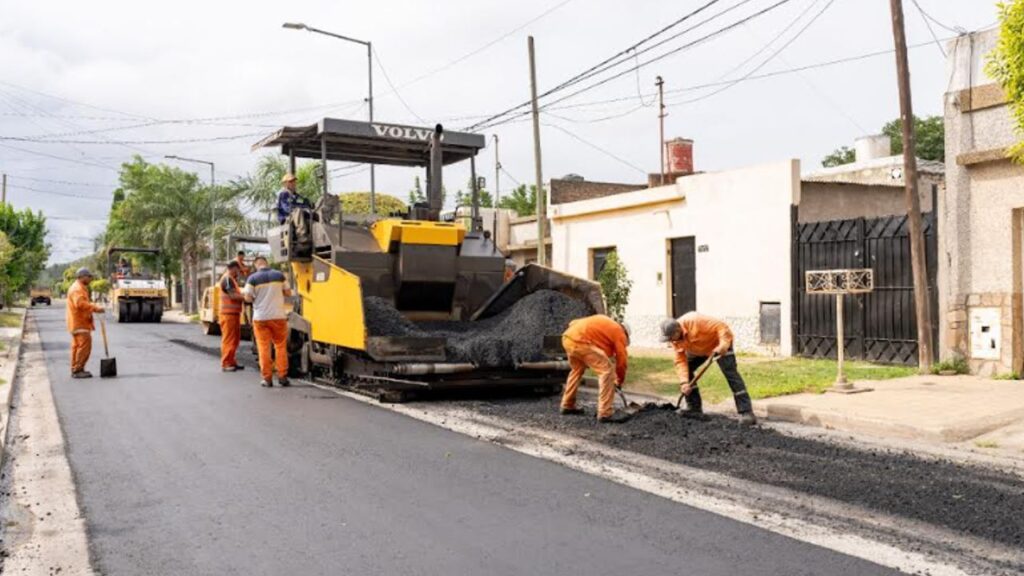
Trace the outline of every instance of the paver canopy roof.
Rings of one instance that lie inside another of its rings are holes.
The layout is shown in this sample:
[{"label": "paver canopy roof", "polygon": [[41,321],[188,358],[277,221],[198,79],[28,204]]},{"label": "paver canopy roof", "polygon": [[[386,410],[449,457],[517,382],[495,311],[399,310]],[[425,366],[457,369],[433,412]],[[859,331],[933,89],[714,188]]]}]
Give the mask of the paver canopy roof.
[{"label": "paver canopy roof", "polygon": [[[325,118],[316,124],[296,127],[284,126],[252,146],[253,150],[265,147],[280,146],[282,154],[294,153],[295,157],[320,159],[322,154],[322,143],[326,143],[327,160],[402,166],[427,166],[429,162],[429,145],[433,128],[419,127],[378,122],[364,122],[329,118]],[[479,134],[442,131],[442,162],[446,165],[470,158],[485,146],[485,137]]]}]

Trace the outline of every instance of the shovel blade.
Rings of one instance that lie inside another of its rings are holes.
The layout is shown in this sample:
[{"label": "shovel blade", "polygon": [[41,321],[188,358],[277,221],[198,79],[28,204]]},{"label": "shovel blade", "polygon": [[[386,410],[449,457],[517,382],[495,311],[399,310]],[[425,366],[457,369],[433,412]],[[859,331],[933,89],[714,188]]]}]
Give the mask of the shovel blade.
[{"label": "shovel blade", "polygon": [[116,358],[105,358],[100,361],[100,378],[115,377],[117,374]]}]

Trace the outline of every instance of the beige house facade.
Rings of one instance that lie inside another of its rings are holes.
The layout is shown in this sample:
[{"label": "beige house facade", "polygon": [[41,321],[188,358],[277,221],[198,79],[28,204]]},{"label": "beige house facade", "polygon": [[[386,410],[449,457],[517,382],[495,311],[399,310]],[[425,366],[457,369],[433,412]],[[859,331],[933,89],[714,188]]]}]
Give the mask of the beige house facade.
[{"label": "beige house facade", "polygon": [[614,250],[628,269],[633,287],[625,318],[632,328],[634,346],[658,346],[657,331],[660,320],[696,309],[728,321],[735,332],[737,349],[792,354],[790,295],[793,282],[791,260],[793,222],[800,193],[800,163],[796,159],[719,172],[694,174],[677,179],[673,184],[550,206],[553,268],[594,279],[609,251]]},{"label": "beige house facade", "polygon": [[940,356],[945,359],[960,357],[967,359],[973,372],[983,375],[1024,374],[1024,322],[1022,318],[1022,295],[1024,288],[1024,169],[1009,158],[1007,148],[1020,140],[1003,92],[985,72],[985,62],[997,39],[997,30],[962,36],[950,43],[949,62],[950,89],[945,96],[946,156],[947,187],[939,202]]}]

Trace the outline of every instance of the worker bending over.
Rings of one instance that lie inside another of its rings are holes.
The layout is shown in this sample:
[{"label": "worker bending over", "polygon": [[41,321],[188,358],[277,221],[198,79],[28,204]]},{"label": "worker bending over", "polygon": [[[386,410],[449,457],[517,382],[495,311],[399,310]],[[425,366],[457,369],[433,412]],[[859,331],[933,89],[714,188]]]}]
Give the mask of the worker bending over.
[{"label": "worker bending over", "polygon": [[738,371],[733,346],[733,334],[725,322],[696,312],[688,312],[677,320],[667,319],[662,322],[662,341],[671,343],[676,353],[675,364],[680,381],[681,391],[686,400],[686,408],[681,415],[698,419],[703,417],[702,400],[696,383],[691,384],[691,377],[699,367],[711,357],[716,360],[732,392],[742,424],[755,425],[757,420],[753,414],[751,401],[743,379]]},{"label": "worker bending over", "polygon": [[76,280],[70,288],[67,295],[66,312],[67,328],[72,337],[71,354],[71,378],[91,378],[92,374],[84,369],[91,354],[92,343],[91,334],[94,329],[93,313],[104,313],[104,307],[91,303],[89,285],[93,278],[91,272],[85,268],[79,268],[76,274]]},{"label": "worker bending over", "polygon": [[289,386],[287,345],[288,329],[285,299],[291,296],[291,291],[286,283],[286,277],[280,271],[270,268],[266,259],[261,256],[253,260],[257,271],[249,277],[243,292],[245,300],[253,304],[253,333],[257,343],[262,387],[273,387],[273,373],[276,365],[279,386]]},{"label": "worker bending over", "polygon": [[[563,394],[560,412],[564,415],[581,415],[584,411],[576,406],[577,391],[587,367],[597,374],[599,382],[597,418],[599,422],[612,423],[625,421],[624,416],[615,414],[613,405],[616,388],[621,387],[625,380],[627,369],[627,347],[629,343],[629,335],[627,327],[604,315],[596,315],[573,320],[563,334],[562,341],[571,369]],[[614,368],[611,361],[612,357],[616,358]]]},{"label": "worker bending over", "polygon": [[277,208],[277,217],[279,224],[283,224],[295,207],[310,207],[309,201],[297,193],[297,179],[292,173],[286,173],[282,178],[282,190],[278,193]]},{"label": "worker bending over", "polygon": [[235,260],[227,264],[227,270],[221,278],[219,284],[221,294],[218,315],[218,321],[221,332],[221,367],[223,372],[232,372],[243,370],[243,366],[238,365],[236,355],[240,341],[240,321],[244,299],[238,281],[240,274],[240,266]]}]

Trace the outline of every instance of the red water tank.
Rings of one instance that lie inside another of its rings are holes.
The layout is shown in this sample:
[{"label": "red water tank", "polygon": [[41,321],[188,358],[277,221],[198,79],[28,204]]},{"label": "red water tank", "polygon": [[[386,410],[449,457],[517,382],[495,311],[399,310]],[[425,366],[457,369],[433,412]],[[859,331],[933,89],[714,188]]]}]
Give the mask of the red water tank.
[{"label": "red water tank", "polygon": [[666,165],[664,169],[667,174],[690,174],[694,172],[693,155],[693,141],[689,139],[680,138],[676,138],[665,143],[666,150],[665,159]]}]

